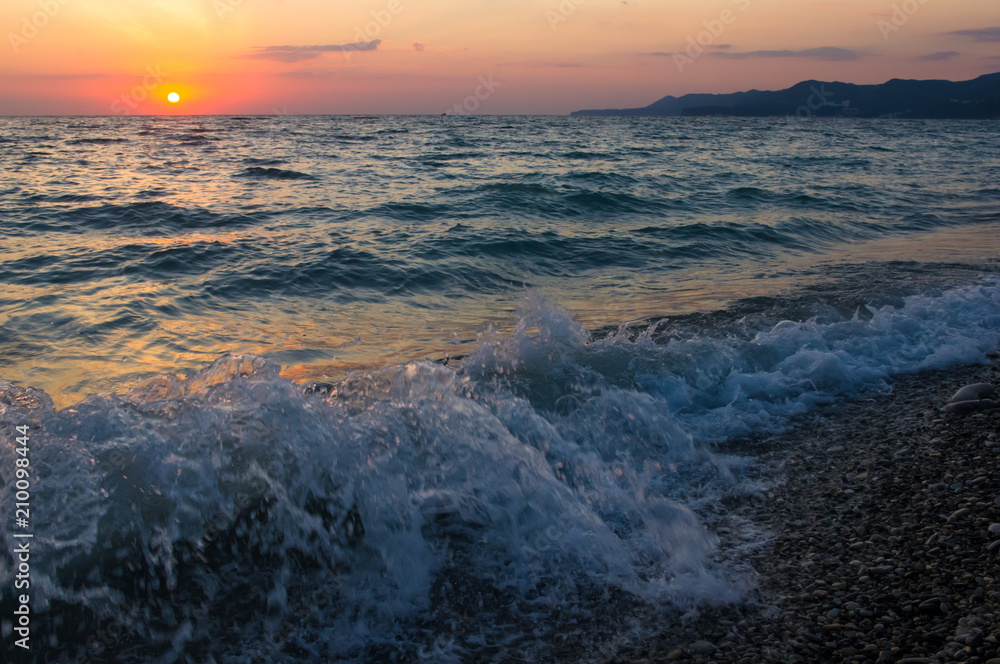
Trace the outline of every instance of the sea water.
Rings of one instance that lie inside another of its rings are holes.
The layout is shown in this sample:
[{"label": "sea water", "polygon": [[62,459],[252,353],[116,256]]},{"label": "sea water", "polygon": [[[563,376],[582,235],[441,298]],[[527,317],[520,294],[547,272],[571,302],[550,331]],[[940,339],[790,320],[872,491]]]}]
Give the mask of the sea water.
[{"label": "sea water", "polygon": [[732,504],[766,498],[766,478],[752,471],[754,446],[818,406],[890,389],[893,375],[983,361],[1000,347],[1000,193],[995,122],[938,122],[517,117],[280,117],[0,118],[0,249],[1,508],[0,627],[10,646],[15,576],[15,429],[30,431],[32,559],[31,590],[38,662],[76,656],[138,661],[604,661],[622,644],[648,635],[650,614],[664,630],[705,605],[740,605],[758,582],[744,555],[766,544],[769,533],[728,513]]}]

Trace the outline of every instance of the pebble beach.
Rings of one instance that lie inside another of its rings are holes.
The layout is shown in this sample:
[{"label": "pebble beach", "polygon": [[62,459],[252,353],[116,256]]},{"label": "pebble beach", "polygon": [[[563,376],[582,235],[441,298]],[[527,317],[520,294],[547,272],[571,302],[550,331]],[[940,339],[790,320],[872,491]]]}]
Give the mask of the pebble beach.
[{"label": "pebble beach", "polygon": [[759,442],[758,472],[766,478],[766,498],[739,506],[729,518],[747,518],[761,525],[773,538],[749,560],[760,576],[750,604],[739,609],[707,609],[616,661],[644,664],[667,661],[714,662],[900,662],[908,664],[953,662],[1000,664],[1000,433],[1000,411],[992,408],[952,415],[941,411],[955,392],[967,384],[1000,382],[1000,367],[994,355],[992,364],[897,377],[889,394],[827,407],[799,419],[791,432]]}]

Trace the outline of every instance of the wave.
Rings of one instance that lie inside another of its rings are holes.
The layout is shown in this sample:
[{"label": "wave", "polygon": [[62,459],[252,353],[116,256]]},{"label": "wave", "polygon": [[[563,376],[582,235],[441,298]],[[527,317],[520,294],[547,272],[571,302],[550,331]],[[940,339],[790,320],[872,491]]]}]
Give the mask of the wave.
[{"label": "wave", "polygon": [[[744,441],[786,429],[797,413],[869,390],[888,390],[892,375],[982,361],[1000,346],[1000,279],[988,276],[978,285],[911,295],[847,318],[820,306],[809,319],[780,320],[758,313],[687,333],[654,325],[637,336],[624,329],[597,337],[539,298],[525,300],[512,335],[488,335],[474,353],[448,366],[423,361],[357,374],[321,390],[307,390],[280,377],[279,366],[257,355],[227,355],[188,376],[160,375],[122,395],[95,395],[58,412],[42,391],[0,382],[0,418],[31,427],[32,464],[50,469],[32,483],[36,531],[46,533],[32,559],[33,609],[75,619],[47,619],[62,643],[82,643],[100,621],[114,616],[144,645],[147,658],[174,662],[193,652],[219,659],[247,656],[266,641],[277,642],[272,661],[409,658],[431,651],[549,660],[561,635],[627,627],[629,614],[651,604],[664,611],[664,621],[702,603],[736,603],[754,583],[751,569],[720,561],[709,518],[723,503],[761,494],[745,473],[746,460],[712,451],[720,441]],[[13,446],[0,444],[0,478],[13,482]],[[14,569],[0,561],[1,605],[10,600]],[[745,523],[736,540],[753,549],[765,536]],[[0,504],[13,513],[13,492],[3,492]]]},{"label": "wave", "polygon": [[261,166],[275,166],[288,163],[287,161],[282,159],[248,157],[242,161],[249,164],[255,164]]},{"label": "wave", "polygon": [[[388,298],[421,293],[451,293],[462,295],[505,291],[523,284],[523,280],[516,280],[482,265],[460,264],[454,258],[446,264],[437,263],[440,256],[416,254],[410,258],[391,259],[368,251],[343,246],[302,257],[284,256],[272,253],[267,256],[268,260],[243,261],[252,266],[249,270],[233,270],[204,285],[204,292],[209,295],[243,300],[248,296],[280,293],[292,296],[333,296],[343,302],[359,301],[382,302]],[[256,252],[253,246],[240,247],[244,255]]]},{"label": "wave", "polygon": [[37,193],[24,196],[23,201],[37,203],[41,202],[58,203],[83,203],[99,201],[105,199],[103,197],[89,194],[60,194],[58,195]]},{"label": "wave", "polygon": [[453,214],[453,208],[447,204],[398,202],[391,202],[368,209],[364,214],[377,218],[386,218],[404,221],[427,221],[448,218]]},{"label": "wave", "polygon": [[124,138],[117,138],[96,137],[92,138],[86,138],[72,139],[65,141],[69,145],[93,144],[100,145],[107,144],[128,142],[128,139]]},{"label": "wave", "polygon": [[[597,176],[589,174],[572,174],[563,182],[554,182],[538,173],[522,176],[519,181],[497,182],[473,186],[457,186],[445,190],[446,199],[453,202],[452,214],[459,212],[465,216],[500,215],[506,218],[591,220],[597,218],[612,218],[616,215],[646,215],[663,217],[672,213],[692,209],[685,201],[629,191],[627,179],[621,176],[605,176],[597,183]],[[580,186],[582,180],[586,182],[586,188]],[[602,183],[609,188],[598,188]]]},{"label": "wave", "polygon": [[617,161],[621,161],[621,157],[613,153],[597,152],[593,152],[574,150],[560,155],[563,159],[578,160],[594,160]]},{"label": "wave", "polygon": [[284,180],[318,180],[315,176],[297,171],[273,168],[249,167],[238,175],[244,177]]},{"label": "wave", "polygon": [[49,232],[84,233],[95,230],[111,230],[149,235],[162,235],[203,228],[241,227],[259,223],[258,217],[240,214],[222,214],[199,208],[190,209],[158,201],[149,201],[124,204],[107,204],[97,206],[47,209],[39,208],[21,216],[19,221],[10,225],[10,230],[25,230],[35,233]]}]

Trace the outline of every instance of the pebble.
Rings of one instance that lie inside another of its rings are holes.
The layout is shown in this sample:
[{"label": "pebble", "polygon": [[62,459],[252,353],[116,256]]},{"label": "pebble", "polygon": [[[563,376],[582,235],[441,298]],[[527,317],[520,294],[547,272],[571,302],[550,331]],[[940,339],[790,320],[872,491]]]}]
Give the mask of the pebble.
[{"label": "pebble", "polygon": [[689,647],[692,653],[701,654],[706,654],[714,651],[716,647],[713,643],[703,640],[699,640],[692,643]]},{"label": "pebble", "polygon": [[918,610],[925,613],[936,613],[940,611],[941,605],[940,599],[933,598],[921,602],[918,606]]},{"label": "pebble", "polygon": [[1000,523],[994,523],[989,526],[989,533],[992,535],[996,535],[1000,534]]},{"label": "pebble", "polygon": [[995,407],[996,402],[989,399],[983,399],[979,400],[972,400],[955,402],[947,404],[942,410],[948,414],[964,414],[975,411],[983,410]]},{"label": "pebble", "polygon": [[973,401],[981,400],[985,398],[993,392],[994,386],[988,383],[976,383],[965,386],[957,391],[950,399],[950,403]]}]

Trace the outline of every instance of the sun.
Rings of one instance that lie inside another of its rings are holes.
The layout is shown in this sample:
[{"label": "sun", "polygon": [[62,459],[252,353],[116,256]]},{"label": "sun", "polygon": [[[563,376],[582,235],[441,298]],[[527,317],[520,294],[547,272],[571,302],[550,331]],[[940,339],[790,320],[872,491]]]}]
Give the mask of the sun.
[{"label": "sun", "polygon": [[180,101],[180,96],[178,93],[174,92],[170,92],[167,96],[168,101],[172,103],[176,103]]}]

